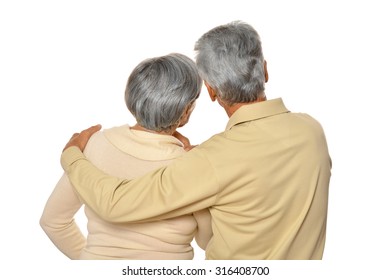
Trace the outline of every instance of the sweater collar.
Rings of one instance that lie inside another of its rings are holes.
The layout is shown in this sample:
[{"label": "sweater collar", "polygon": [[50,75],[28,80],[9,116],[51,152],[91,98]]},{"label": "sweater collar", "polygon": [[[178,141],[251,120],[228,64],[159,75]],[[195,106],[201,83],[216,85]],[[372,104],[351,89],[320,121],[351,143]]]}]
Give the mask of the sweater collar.
[{"label": "sweater collar", "polygon": [[153,161],[174,159],[180,156],[184,153],[183,144],[175,137],[168,135],[164,135],[130,129],[128,125],[122,125],[124,126],[114,127],[103,131],[106,138],[116,147],[123,152],[131,155],[140,159]]}]

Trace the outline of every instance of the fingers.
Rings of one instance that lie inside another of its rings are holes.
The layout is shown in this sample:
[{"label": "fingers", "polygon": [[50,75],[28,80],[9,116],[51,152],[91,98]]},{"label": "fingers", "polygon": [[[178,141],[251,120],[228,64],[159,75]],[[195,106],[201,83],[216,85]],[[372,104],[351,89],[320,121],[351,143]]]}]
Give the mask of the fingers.
[{"label": "fingers", "polygon": [[100,130],[102,126],[99,123],[98,125],[92,126],[87,129],[84,130],[79,133],[74,133],[71,138],[65,146],[63,150],[63,151],[68,148],[72,146],[76,146],[77,147],[83,152],[85,148],[88,142],[88,141],[93,134]]},{"label": "fingers", "polygon": [[[99,124],[92,126],[87,129],[83,130],[80,134],[84,134],[88,136],[90,136],[101,129],[102,126]],[[77,134],[76,132],[75,134]]]},{"label": "fingers", "polygon": [[188,152],[189,151],[198,146],[199,145],[192,145],[184,147],[184,150]]}]

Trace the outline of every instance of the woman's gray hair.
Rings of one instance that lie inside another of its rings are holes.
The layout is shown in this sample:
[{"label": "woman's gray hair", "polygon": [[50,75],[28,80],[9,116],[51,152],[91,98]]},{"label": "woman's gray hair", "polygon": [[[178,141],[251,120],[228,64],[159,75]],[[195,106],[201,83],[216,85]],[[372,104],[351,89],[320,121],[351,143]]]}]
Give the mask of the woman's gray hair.
[{"label": "woman's gray hair", "polygon": [[175,53],[164,56],[147,59],[138,64],[132,72],[128,79],[125,94],[125,101],[128,108],[140,125],[147,129],[155,131],[169,131],[179,124],[181,118],[189,104],[191,104],[196,100],[200,93],[202,85],[202,80],[198,73],[196,66],[193,60],[182,54]]},{"label": "woman's gray hair", "polygon": [[196,63],[201,77],[215,90],[220,98],[229,105],[237,103],[246,103],[254,101],[263,94],[265,82],[264,63],[260,37],[254,28],[243,22],[236,21],[231,23],[214,28],[202,36],[195,44],[196,58]]}]

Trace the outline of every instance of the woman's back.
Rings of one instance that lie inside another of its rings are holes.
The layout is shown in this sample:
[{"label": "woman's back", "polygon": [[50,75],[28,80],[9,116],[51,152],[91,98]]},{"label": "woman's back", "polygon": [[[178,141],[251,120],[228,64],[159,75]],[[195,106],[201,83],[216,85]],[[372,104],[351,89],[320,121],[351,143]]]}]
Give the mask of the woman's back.
[{"label": "woman's back", "polygon": [[[101,219],[85,205],[85,210],[88,220],[88,234],[86,247],[82,250],[81,259],[193,259],[193,249],[190,244],[197,229],[197,223],[192,214],[172,219],[146,223],[124,224],[117,224],[109,223]],[[99,168],[111,175],[131,179],[168,164],[173,160],[184,153],[181,142],[172,136],[156,134],[142,131],[132,130],[125,124],[124,126],[112,128],[95,134],[91,139],[85,151],[86,156]]]}]

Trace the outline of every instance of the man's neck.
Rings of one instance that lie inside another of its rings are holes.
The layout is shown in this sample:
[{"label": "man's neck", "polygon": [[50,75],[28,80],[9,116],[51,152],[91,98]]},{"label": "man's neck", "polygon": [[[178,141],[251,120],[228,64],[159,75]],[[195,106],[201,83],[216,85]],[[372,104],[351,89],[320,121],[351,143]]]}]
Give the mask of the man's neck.
[{"label": "man's neck", "polygon": [[236,103],[230,106],[227,105],[223,106],[229,118],[240,108],[245,105],[248,105],[261,102],[268,100],[267,99],[265,94],[261,95],[257,100],[251,102],[245,103]]}]

